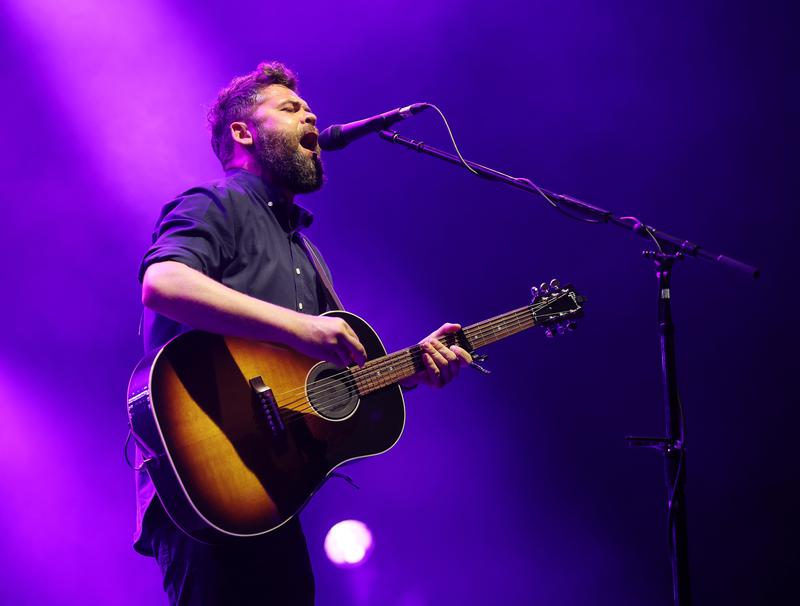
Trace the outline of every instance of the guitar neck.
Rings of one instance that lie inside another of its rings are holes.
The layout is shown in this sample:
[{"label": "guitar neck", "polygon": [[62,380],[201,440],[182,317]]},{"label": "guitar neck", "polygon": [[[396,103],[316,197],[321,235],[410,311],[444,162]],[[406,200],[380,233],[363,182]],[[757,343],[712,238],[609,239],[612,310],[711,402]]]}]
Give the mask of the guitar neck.
[{"label": "guitar neck", "polygon": [[[360,396],[364,396],[377,390],[399,382],[413,375],[424,368],[422,358],[423,352],[419,344],[367,362],[363,367],[350,369]],[[470,352],[535,326],[533,306],[529,305],[483,321],[464,328],[458,333],[445,335],[438,339],[447,346],[458,345]]]},{"label": "guitar neck", "polygon": [[[473,350],[498,341],[512,335],[534,327],[536,323],[534,319],[533,305],[529,305],[480,322],[463,329],[467,342]],[[447,345],[454,344],[457,339],[456,335],[446,335],[454,342]]]}]

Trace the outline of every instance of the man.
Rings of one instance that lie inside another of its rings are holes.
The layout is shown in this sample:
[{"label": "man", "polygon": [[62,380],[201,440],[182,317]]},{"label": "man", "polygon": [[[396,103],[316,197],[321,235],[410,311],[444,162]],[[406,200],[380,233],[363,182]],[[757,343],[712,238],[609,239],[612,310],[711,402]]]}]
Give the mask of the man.
[{"label": "man", "polygon": [[[295,203],[294,196],[318,190],[324,179],[317,138],[316,117],[298,93],[294,74],[280,63],[263,63],[254,72],[235,79],[220,93],[209,114],[213,148],[227,174],[222,180],[189,190],[164,207],[140,270],[146,351],[161,346],[172,337],[189,328],[283,344],[309,356],[343,366],[365,364],[366,351],[348,324],[340,319],[318,315],[334,306],[335,297],[327,287],[330,276],[318,251],[299,232],[310,224],[312,215]],[[262,537],[221,545],[207,545],[187,537],[168,519],[144,470],[137,472],[138,519],[135,549],[158,560],[171,604],[314,604],[314,584],[305,540],[297,518]],[[422,383],[439,388],[454,378],[462,366],[472,363],[469,353],[458,347],[446,348],[436,337],[459,330],[459,325],[447,324],[422,341],[424,369],[403,383],[407,389]],[[319,277],[315,264],[326,275]]]}]

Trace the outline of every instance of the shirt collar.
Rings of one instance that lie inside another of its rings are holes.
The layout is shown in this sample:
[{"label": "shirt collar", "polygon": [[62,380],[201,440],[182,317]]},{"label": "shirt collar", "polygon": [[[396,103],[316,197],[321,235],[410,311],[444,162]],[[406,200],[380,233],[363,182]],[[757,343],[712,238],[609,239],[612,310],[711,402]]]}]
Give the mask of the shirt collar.
[{"label": "shirt collar", "polygon": [[237,168],[226,170],[226,176],[237,178],[245,182],[255,193],[266,201],[267,205],[279,220],[283,218],[288,219],[289,227],[292,231],[308,228],[313,221],[313,213],[277,194],[267,181],[258,175],[242,169]]}]

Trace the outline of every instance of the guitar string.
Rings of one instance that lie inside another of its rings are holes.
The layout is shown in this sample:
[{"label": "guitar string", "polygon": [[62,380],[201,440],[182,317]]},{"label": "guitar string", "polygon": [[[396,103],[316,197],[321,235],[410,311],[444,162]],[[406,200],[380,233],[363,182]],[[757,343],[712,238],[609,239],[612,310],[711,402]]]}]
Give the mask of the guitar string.
[{"label": "guitar string", "polygon": [[[383,356],[377,360],[370,361],[363,367],[356,369],[350,367],[339,373],[326,378],[323,382],[318,383],[317,386],[334,383],[338,384],[340,379],[354,372],[365,371],[379,374],[392,366],[395,361],[411,354],[413,349],[420,346],[416,345],[409,348]],[[537,308],[527,306],[488,320],[481,324],[464,329],[473,333],[475,337],[484,338],[490,333],[496,333],[495,325],[502,325],[503,321],[515,322],[520,325],[520,315],[527,316],[533,311],[534,313],[545,305],[541,305]],[[282,399],[294,394],[305,394],[306,386],[304,385],[273,395],[277,399]],[[443,335],[444,339],[455,341],[455,335]],[[377,380],[368,377],[364,377],[366,382]],[[317,395],[321,392],[318,388]]]},{"label": "guitar string", "polygon": [[[343,384],[348,388],[357,387],[360,378],[363,387],[379,389],[394,384],[396,380],[387,381],[385,377],[380,377],[379,373],[384,371],[388,368],[395,368],[400,372],[413,369],[418,366],[424,352],[417,345],[382,358],[360,377],[356,377],[353,373],[359,371],[349,368],[344,372],[334,375],[338,379],[327,381],[321,385],[334,383],[329,389],[317,388],[312,392],[317,401],[327,402],[326,406],[318,407],[317,410],[325,410],[335,407],[350,398],[349,394],[338,400],[330,400],[326,399],[332,391]],[[519,316],[529,316],[529,308],[521,308],[499,322],[495,320],[491,325],[472,329],[473,339],[485,338],[489,334],[499,334],[493,326],[505,322],[513,329],[504,331],[504,337],[520,331],[514,329],[522,325],[526,320],[533,321],[531,319]],[[284,392],[283,397],[296,391],[299,397],[281,404],[285,408],[303,413],[302,409],[308,410],[310,406],[306,396],[306,386]],[[290,408],[299,403],[303,405],[301,410]],[[536,326],[533,322],[529,327]]]},{"label": "guitar string", "polygon": [[[337,406],[352,397],[352,393],[345,394],[335,399],[330,399],[331,392],[343,386],[351,389],[355,386],[357,392],[359,387],[369,390],[358,395],[366,395],[371,392],[397,383],[400,379],[413,374],[414,369],[421,366],[420,360],[424,353],[421,349],[416,348],[400,352],[401,356],[394,355],[385,362],[369,369],[368,373],[361,376],[354,376],[352,367],[344,374],[350,374],[328,389],[318,387],[311,393],[318,405],[314,409],[320,412]],[[514,321],[506,322],[510,328],[503,331],[484,329],[480,333],[492,332],[498,339],[520,332],[519,325],[524,329],[532,327],[536,324],[527,324],[528,320],[517,317]],[[309,410],[310,405],[305,388],[297,399],[281,404],[289,410],[297,410],[302,414]],[[387,364],[394,373],[381,378],[380,372],[385,371]],[[301,408],[291,408],[291,405],[302,404]],[[478,337],[482,335],[475,333]]]},{"label": "guitar string", "polygon": [[[284,413],[283,416],[284,420],[289,421],[305,416],[307,414],[315,412],[320,413],[333,409],[345,403],[353,397],[349,393],[341,397],[328,401],[322,400],[326,405],[313,407],[304,396],[291,403],[292,404],[302,403],[302,408],[285,408],[286,403],[282,409]],[[397,383],[397,381],[391,381],[384,384],[369,392],[371,392],[388,387]],[[406,362],[402,364],[407,368],[414,368],[414,363],[409,364]],[[519,331],[512,331],[502,336],[509,336]],[[353,383],[345,384],[352,388]],[[341,385],[345,380],[336,382]]]},{"label": "guitar string", "polygon": [[[312,407],[304,392],[299,399],[283,404],[284,415],[287,420],[315,411],[321,413],[337,407],[351,399],[355,390],[358,395],[358,381],[351,373],[350,376],[335,382],[337,386],[322,391],[318,390],[311,391],[312,396],[317,405]],[[401,373],[413,374],[414,369],[420,366],[420,362],[424,353],[421,349],[416,348],[405,353],[405,359],[391,366]],[[389,379],[382,377],[373,376],[361,381],[362,387],[366,387],[370,393],[397,383],[390,374]],[[343,395],[336,395],[336,388],[340,389],[343,385],[347,390]],[[291,408],[291,406],[301,404],[301,408]]]},{"label": "guitar string", "polygon": [[[480,331],[479,336],[486,337],[485,333],[490,330],[490,327],[507,319],[518,316],[521,314],[526,315],[533,313],[535,323],[536,312],[552,304],[565,296],[568,293],[564,293],[556,299],[526,306],[510,312],[496,316],[477,324],[472,327],[468,327],[463,330]],[[274,394],[276,398],[283,398],[288,396],[294,392],[305,392],[305,385],[277,394]],[[383,356],[379,361],[386,361],[385,366],[390,366],[388,358],[396,357],[408,352],[416,345],[411,348]],[[337,382],[344,375],[348,374],[350,366],[347,371],[325,378],[330,381]],[[376,369],[379,364],[371,364],[370,369]],[[371,362],[378,362],[377,360],[366,362],[369,366]]]},{"label": "guitar string", "polygon": [[[341,402],[329,400],[330,392],[334,391],[342,385],[350,389],[361,383],[362,387],[379,389],[395,383],[395,380],[387,380],[413,369],[419,365],[424,353],[420,346],[416,345],[410,348],[381,358],[364,372],[351,368],[335,375],[336,379],[331,379],[317,384],[310,391],[317,402],[328,402],[322,409],[328,409],[336,406]],[[283,393],[284,397],[295,391],[298,398],[286,402],[282,405],[290,410],[297,410],[290,407],[299,403],[303,404],[303,409],[309,408],[305,386]],[[474,340],[483,337],[490,331],[486,329],[480,329],[472,331]],[[515,322],[510,319],[509,324],[521,325],[518,318]],[[380,373],[388,371],[387,377],[380,377]],[[343,401],[350,398],[347,394]]]},{"label": "guitar string", "polygon": [[[419,345],[408,348],[382,357],[377,360],[371,361],[360,369],[349,367],[341,372],[334,375],[317,384],[316,395],[324,395],[324,389],[325,385],[341,384],[339,380],[357,372],[362,382],[368,385],[382,380],[379,375],[395,366],[403,363],[408,356],[414,356]],[[306,386],[304,385],[274,395],[276,399],[284,399],[293,395],[305,396]],[[474,334],[474,338],[483,338],[491,329],[489,328],[475,327],[467,330]],[[512,313],[517,317],[521,311],[528,315],[528,308],[523,308]],[[455,339],[453,335],[446,335],[442,338],[447,341],[453,340],[455,345]],[[287,404],[291,404],[295,402],[290,400]],[[509,322],[514,322],[514,319],[509,319]],[[492,323],[497,324],[496,320]]]},{"label": "guitar string", "polygon": [[[381,385],[386,379],[378,375],[387,369],[397,367],[402,370],[416,367],[423,353],[417,345],[413,347],[382,357],[368,369],[368,373],[363,374],[359,378],[353,375],[362,369],[354,369],[350,367],[341,372],[336,374],[317,384],[313,394],[318,400],[322,400],[338,387],[343,384],[350,389],[357,384],[360,378],[365,387],[375,387],[379,389],[398,382],[394,379]],[[529,306],[501,316],[486,322],[479,328],[473,326],[474,338],[484,338],[489,334],[498,335],[502,338],[515,334],[518,330],[508,330],[498,333],[497,329],[504,321],[515,328],[521,326],[525,321],[532,320],[533,324],[524,328],[530,328],[536,325],[536,319],[528,317],[531,310]],[[296,410],[303,414],[302,410],[308,410],[309,406],[306,395],[306,386],[304,385],[276,395],[276,401],[279,395],[282,399],[294,393],[297,397],[281,405],[288,410]],[[290,407],[297,404],[303,404],[302,409],[294,409]],[[342,402],[338,402],[323,408],[325,409],[337,406]],[[548,316],[558,316],[558,314],[548,314]],[[547,305],[539,305],[540,309]],[[345,395],[345,401],[350,398]]]},{"label": "guitar string", "polygon": [[[329,388],[322,392],[316,391],[313,395],[325,405],[315,407],[311,406],[304,392],[300,398],[281,404],[285,420],[291,420],[297,417],[301,417],[310,412],[315,411],[319,413],[335,408],[348,401],[353,396],[349,392],[333,399],[327,399],[335,389]],[[415,351],[406,350],[398,353],[407,354],[406,360],[393,365],[402,371],[416,368],[423,353],[420,348]],[[373,387],[370,393],[397,383],[397,380],[391,380],[382,385],[380,383],[387,380],[374,378],[365,380],[366,387]],[[357,381],[348,368],[347,372],[339,373],[339,376],[350,374],[350,376],[334,382],[340,386],[344,384],[347,388],[357,387]],[[481,333],[491,332],[503,338],[519,332],[518,330],[505,330],[500,333],[486,329],[481,329]],[[290,408],[291,405],[302,404],[302,408]],[[518,327],[522,322],[520,318],[516,318],[515,322]],[[548,314],[557,318],[559,314]],[[535,323],[526,328],[536,327]]]}]

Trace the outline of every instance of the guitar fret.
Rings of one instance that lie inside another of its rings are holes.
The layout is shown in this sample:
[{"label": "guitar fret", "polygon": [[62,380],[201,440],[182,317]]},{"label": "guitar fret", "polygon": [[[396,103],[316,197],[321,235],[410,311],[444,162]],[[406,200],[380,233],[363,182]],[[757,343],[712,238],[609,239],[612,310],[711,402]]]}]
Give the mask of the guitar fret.
[{"label": "guitar fret", "polygon": [[[366,363],[364,367],[351,370],[359,394],[363,396],[398,382],[414,374],[421,368],[421,350],[418,345]],[[535,324],[531,312],[531,305],[462,329],[474,350],[531,327]],[[440,339],[448,346],[457,345],[456,335],[449,334]]]},{"label": "guitar fret", "polygon": [[417,371],[411,347],[367,363],[364,367],[355,369],[352,372],[359,395],[364,395],[393,384],[412,375]]},{"label": "guitar fret", "polygon": [[[537,312],[545,317],[557,315],[558,317],[571,315],[580,310],[579,306],[572,310],[552,312],[543,314],[542,309],[551,305],[554,300],[536,302],[464,328],[463,333],[472,349],[475,350],[537,325]],[[361,368],[350,369],[358,392],[362,396],[396,383],[414,374],[423,368],[422,359],[422,351],[419,344],[368,362]],[[448,347],[460,344],[457,335],[449,334],[439,338]],[[574,301],[575,295],[573,290],[572,295]],[[562,294],[556,298],[562,299]]]},{"label": "guitar fret", "polygon": [[492,343],[511,335],[534,326],[534,321],[532,311],[532,306],[527,306],[487,320],[464,329],[465,335],[475,349]]}]

